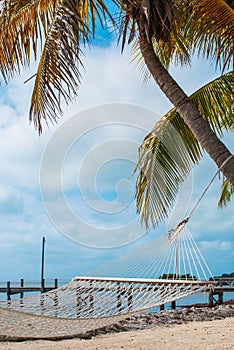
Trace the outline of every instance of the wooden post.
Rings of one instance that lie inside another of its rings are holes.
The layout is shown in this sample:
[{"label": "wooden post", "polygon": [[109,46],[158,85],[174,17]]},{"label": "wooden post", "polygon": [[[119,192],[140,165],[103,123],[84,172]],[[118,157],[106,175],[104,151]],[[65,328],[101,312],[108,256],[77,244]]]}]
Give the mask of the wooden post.
[{"label": "wooden post", "polygon": [[44,265],[45,249],[45,237],[43,237],[42,242],[42,253],[41,268],[41,284],[43,283],[44,277]]},{"label": "wooden post", "polygon": [[223,304],[223,292],[222,291],[218,293],[218,304],[221,305]]},{"label": "wooden post", "polygon": [[177,280],[179,277],[179,248],[178,237],[176,237],[175,240],[176,247],[175,260],[175,266],[176,272],[175,270],[176,278]]},{"label": "wooden post", "polygon": [[120,283],[118,283],[117,292],[117,308],[120,312],[121,310],[122,305],[121,298]]},{"label": "wooden post", "polygon": [[55,313],[55,317],[58,317],[58,296],[57,291],[52,292],[54,293],[54,303]]},{"label": "wooden post", "polygon": [[[21,288],[25,287],[24,286],[24,279],[21,279],[20,284]],[[20,293],[20,298],[23,299],[24,297],[24,293],[22,290]]]},{"label": "wooden post", "polygon": [[132,301],[133,297],[132,288],[133,290],[132,286],[130,286],[128,292],[128,309],[131,309],[132,307]]},{"label": "wooden post", "polygon": [[165,309],[165,304],[161,304],[160,307],[160,311],[166,310]]},{"label": "wooden post", "polygon": [[10,285],[10,281],[7,281],[7,300],[10,301],[11,299],[11,294]]},{"label": "wooden post", "polygon": [[[23,307],[23,303],[24,293],[21,289],[20,296],[20,306]],[[24,279],[21,279],[20,283],[20,287],[23,288],[24,286]]]},{"label": "wooden post", "polygon": [[174,310],[176,309],[176,301],[175,300],[171,302],[171,309]]},{"label": "wooden post", "polygon": [[[54,293],[54,299],[55,313],[55,317],[58,317],[58,304],[59,306],[58,294],[56,290]],[[54,281],[54,285],[55,291],[58,287],[58,280],[56,277]]]},{"label": "wooden post", "polygon": [[41,293],[44,293],[45,289],[45,281],[44,277],[41,281]]},{"label": "wooden post", "polygon": [[93,290],[93,286],[92,282],[90,282],[89,297],[90,311],[90,315],[92,315],[94,310],[94,301]]},{"label": "wooden post", "polygon": [[209,306],[212,307],[214,306],[213,297],[213,292],[214,291],[210,290],[209,295]]}]

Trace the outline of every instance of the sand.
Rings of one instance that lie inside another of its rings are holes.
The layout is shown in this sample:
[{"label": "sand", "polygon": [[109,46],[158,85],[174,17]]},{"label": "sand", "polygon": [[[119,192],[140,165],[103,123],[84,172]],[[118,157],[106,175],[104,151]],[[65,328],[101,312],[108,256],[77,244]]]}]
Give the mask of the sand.
[{"label": "sand", "polygon": [[0,342],[0,350],[40,350],[38,349],[47,350],[66,350],[70,349],[83,350],[141,350],[213,350],[234,350],[234,317],[221,320],[217,320],[200,322],[192,322],[179,325],[172,325],[158,326],[150,329],[110,334],[110,333],[94,337],[90,340],[76,339],[57,341],[44,341],[40,340],[21,342]]}]

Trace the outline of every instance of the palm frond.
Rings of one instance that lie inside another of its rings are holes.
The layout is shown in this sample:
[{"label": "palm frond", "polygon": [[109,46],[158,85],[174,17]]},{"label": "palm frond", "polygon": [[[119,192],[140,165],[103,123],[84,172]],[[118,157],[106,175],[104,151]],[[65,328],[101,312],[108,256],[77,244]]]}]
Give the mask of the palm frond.
[{"label": "palm frond", "polygon": [[232,72],[229,72],[207,84],[198,90],[190,97],[192,101],[198,108],[200,112],[203,117],[209,124],[213,131],[217,133],[222,136],[224,131],[230,130],[233,126],[234,122],[233,97],[233,93],[234,77]]},{"label": "palm frond", "polygon": [[[195,0],[191,2],[185,0],[172,2],[175,8],[173,13],[174,17],[170,33],[170,40],[158,39],[152,38],[155,52],[163,65],[168,70],[170,63],[185,65],[190,64],[190,57],[194,52],[209,58],[214,58],[218,66],[218,63],[223,71],[231,66],[233,59],[234,18],[234,14],[233,5],[227,3],[223,0],[216,1],[210,0]],[[138,42],[136,37],[133,47],[132,52],[133,57],[132,62],[134,62],[144,82],[148,81],[150,74],[146,67],[142,58]],[[133,13],[134,16],[140,15]]]},{"label": "palm frond", "polygon": [[173,1],[161,0],[155,1],[143,0],[131,0],[129,1],[125,0],[123,1],[118,1],[121,5],[121,11],[119,24],[118,28],[119,34],[119,41],[122,40],[122,51],[124,48],[126,43],[131,43],[138,33],[138,26],[141,21],[147,38],[150,43],[153,40],[158,41],[162,41],[169,44],[171,39],[171,33],[174,27],[174,20],[176,17],[176,7]]},{"label": "palm frond", "polygon": [[[174,107],[156,124],[152,131],[146,137],[139,149],[139,159],[135,169],[137,173],[136,190],[137,209],[141,213],[141,217],[147,228],[151,225],[155,226],[161,221],[167,217],[172,207],[181,184],[185,181],[186,177],[194,165],[198,163],[203,154],[203,150],[195,137],[175,109]],[[203,114],[203,117],[209,122],[213,129],[221,135],[224,130],[231,130],[231,119],[233,126],[234,120],[234,114],[230,106],[230,96],[232,96],[233,80],[232,72],[216,79],[194,93],[190,98]],[[212,103],[216,104],[215,108]]]},{"label": "palm frond", "polygon": [[9,80],[15,73],[19,73],[23,67],[28,66],[30,62],[32,53],[34,54],[34,58],[37,58],[38,43],[41,42],[46,33],[48,27],[50,23],[53,9],[57,1],[39,0],[32,1],[28,0],[15,1],[17,0],[11,0],[3,2],[1,9],[0,24],[0,63],[1,71],[5,80]]},{"label": "palm frond", "polygon": [[231,66],[233,59],[233,48],[234,26],[234,10],[233,3],[229,2],[229,4],[223,0],[218,0],[214,1],[210,0],[193,0],[193,11],[188,22],[185,31],[185,36],[190,38],[194,49],[204,56],[215,59],[218,66],[219,64],[223,71]]},{"label": "palm frond", "polygon": [[224,179],[222,184],[221,193],[218,203],[218,206],[221,207],[221,208],[226,206],[231,200],[231,198],[234,193],[234,186],[227,180],[229,179]]},{"label": "palm frond", "polygon": [[0,23],[0,68],[5,80],[9,80],[15,73],[20,73],[22,67],[29,65],[32,59],[32,53],[34,54],[34,58],[37,59],[38,49],[42,50],[31,101],[30,114],[30,120],[33,120],[36,127],[41,134],[42,128],[42,120],[49,121],[56,121],[58,117],[62,114],[61,103],[62,98],[67,104],[77,94],[81,76],[80,68],[82,67],[81,56],[81,46],[89,41],[90,36],[94,35],[97,20],[103,25],[107,17],[112,20],[111,16],[104,1],[102,0],[86,0],[82,1],[76,0],[36,0],[32,1],[28,0],[5,0],[1,8]]},{"label": "palm frond", "polygon": [[202,151],[192,134],[180,116],[176,113],[172,121],[164,118],[156,124],[153,131],[145,139],[139,150],[139,160],[137,164],[137,169],[139,172],[137,179],[136,189],[137,207],[139,212],[141,212],[141,218],[148,229],[151,223],[154,227],[160,221],[167,217],[169,209],[171,208],[177,194],[180,186],[191,169],[194,163],[197,163],[202,153]]},{"label": "palm frond", "polygon": [[227,36],[234,33],[234,7],[232,2],[227,3],[227,1],[223,0],[215,0],[217,1],[209,0],[195,0],[193,6],[194,10],[197,14],[198,18],[200,17],[202,21],[210,30],[215,29],[215,31],[219,30],[223,30],[223,35]]},{"label": "palm frond", "polygon": [[60,101],[62,97],[67,104],[77,93],[81,77],[80,70],[80,66],[82,66],[81,57],[81,41],[88,37],[89,31],[84,23],[85,21],[83,13],[79,13],[76,7],[76,1],[68,0],[60,1],[55,11],[54,17],[47,34],[43,50],[41,56],[39,64],[31,102],[30,115],[30,120],[33,120],[36,127],[41,134],[42,128],[42,119],[54,121],[62,114]]}]

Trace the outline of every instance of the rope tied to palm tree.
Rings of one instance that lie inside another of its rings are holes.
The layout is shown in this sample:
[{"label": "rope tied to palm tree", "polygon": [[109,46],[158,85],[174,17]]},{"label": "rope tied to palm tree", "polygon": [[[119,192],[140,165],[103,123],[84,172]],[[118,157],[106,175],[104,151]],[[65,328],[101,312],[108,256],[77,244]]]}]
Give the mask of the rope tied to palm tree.
[{"label": "rope tied to palm tree", "polygon": [[215,179],[222,169],[230,160],[230,159],[234,157],[234,155],[232,154],[223,162],[214,175],[211,179],[210,181],[204,190],[199,198],[190,212],[187,218],[186,217],[187,221],[188,221],[193,213],[196,209],[206,193]]},{"label": "rope tied to palm tree", "polygon": [[168,238],[169,242],[172,242],[178,235],[183,229],[190,219],[192,215],[202,200],[206,193],[217,176],[220,172],[223,166],[225,166],[230,160],[234,155],[230,155],[221,165],[218,169],[205,188],[193,207],[188,216],[187,216],[181,221],[179,223],[175,228],[168,231]]}]

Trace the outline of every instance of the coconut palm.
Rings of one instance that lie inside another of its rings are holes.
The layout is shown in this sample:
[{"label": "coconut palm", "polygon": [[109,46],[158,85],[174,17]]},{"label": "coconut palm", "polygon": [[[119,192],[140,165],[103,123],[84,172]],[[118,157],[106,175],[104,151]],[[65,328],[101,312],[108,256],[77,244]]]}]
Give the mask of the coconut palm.
[{"label": "coconut palm", "polygon": [[[138,165],[137,191],[136,192],[138,210],[142,213],[142,218],[146,225],[155,224],[167,216],[177,193],[179,186],[184,180],[192,165],[198,162],[203,152],[201,146],[194,135],[189,133],[186,126],[186,133],[180,134],[185,128],[184,122],[179,115],[178,110],[173,109],[158,123],[144,141],[140,149],[140,155]],[[185,27],[186,36],[184,41],[189,48],[193,50],[197,49],[199,54],[211,56],[215,59],[217,64],[221,62],[224,68],[230,66],[233,59],[233,2],[229,2],[229,6],[225,1],[193,1],[194,8]],[[223,86],[227,77],[223,77],[205,87],[190,98],[198,108],[201,114],[207,120],[214,132],[222,136],[221,129],[233,129],[234,122],[233,107],[233,86],[232,77],[229,73],[228,92]],[[234,191],[234,187],[229,180],[224,178],[219,202],[219,206],[226,205]],[[181,145],[178,141],[178,135],[183,136],[184,140]],[[162,63],[168,62],[165,58],[158,55]],[[168,156],[168,148],[174,150]],[[154,51],[158,53],[159,42]],[[168,54],[163,47],[163,55]],[[173,139],[173,146],[169,146]],[[174,136],[177,129],[177,138]],[[215,109],[219,105],[221,109]],[[135,50],[138,56],[139,51]],[[148,77],[149,73],[144,75]]]},{"label": "coconut palm", "polygon": [[[234,184],[234,157],[231,158],[231,154],[219,139],[206,121],[202,117],[199,111],[190,100],[183,91],[169,74],[167,70],[163,67],[158,57],[155,52],[153,42],[155,40],[161,40],[163,41],[170,40],[170,33],[173,29],[173,23],[171,19],[175,18],[175,2],[169,3],[165,0],[165,6],[162,6],[163,1],[159,3],[162,5],[158,7],[158,2],[153,2],[145,1],[144,6],[140,5],[137,9],[138,12],[133,22],[132,26],[138,25],[138,37],[141,53],[148,68],[152,76],[159,86],[175,107],[177,111],[183,119],[201,145],[211,157],[219,167],[222,167],[222,171],[225,177],[229,179],[232,184]],[[161,32],[157,25],[155,29],[155,23],[160,23],[160,18],[163,18],[164,27]],[[230,160],[223,166],[224,162],[228,159]],[[133,11],[130,7],[130,13]],[[157,19],[158,12],[160,14]],[[230,6],[230,11],[233,11]],[[169,7],[171,3],[173,6]]]},{"label": "coconut palm", "polygon": [[[32,53],[36,59],[40,53],[40,57],[31,101],[30,116],[40,133],[42,129],[42,119],[56,121],[61,112],[61,99],[68,103],[77,93],[81,78],[80,71],[82,64],[82,44],[88,43],[90,36],[95,34],[96,19],[102,22],[107,16],[113,20],[103,0],[50,0],[7,0],[1,2],[0,33],[0,66],[2,74],[7,81],[14,74],[20,72],[22,65],[27,66],[32,59]],[[134,37],[138,40],[142,56],[152,76],[159,86],[175,107],[201,145],[221,169],[225,177],[234,185],[234,157],[230,158],[231,154],[202,117],[198,110],[162,65],[154,49],[154,43],[160,41],[167,44],[170,49],[172,32],[177,40],[181,25],[185,23],[184,18],[195,18],[193,6],[200,0],[188,1],[184,0],[130,0],[111,0],[117,6],[121,15],[121,19],[119,28],[123,38],[123,47],[127,39],[130,43]],[[214,24],[214,31],[222,41],[222,31]],[[233,21],[228,26],[227,36],[233,35]],[[191,19],[190,28],[193,28],[195,21]],[[219,3],[227,5],[225,1],[219,0]],[[222,47],[223,52],[226,47],[224,43]],[[228,6],[231,13],[233,7]],[[40,52],[40,43],[43,47]],[[224,161],[229,160],[224,166]],[[213,28],[212,23],[208,26]]]}]

